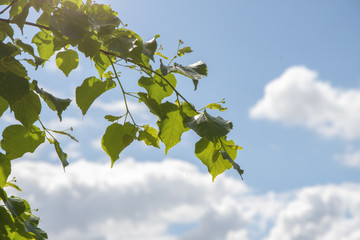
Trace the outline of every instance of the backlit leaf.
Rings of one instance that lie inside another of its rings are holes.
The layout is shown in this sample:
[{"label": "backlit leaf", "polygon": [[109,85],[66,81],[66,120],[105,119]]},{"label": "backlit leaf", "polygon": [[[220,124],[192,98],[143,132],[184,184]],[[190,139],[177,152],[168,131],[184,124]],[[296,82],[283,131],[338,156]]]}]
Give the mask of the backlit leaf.
[{"label": "backlit leaf", "polygon": [[14,111],[15,118],[19,121],[27,128],[31,127],[34,122],[38,120],[39,115],[41,111],[41,105],[39,97],[34,92],[30,91],[29,92],[22,97],[22,98],[11,105],[11,110]]},{"label": "backlit leaf", "polygon": [[4,155],[0,153],[0,188],[3,188],[5,185],[7,181],[7,179],[11,172],[11,167],[10,160]]},{"label": "backlit leaf", "polygon": [[76,102],[79,107],[81,110],[83,115],[85,115],[88,109],[97,97],[98,97],[105,92],[115,87],[116,86],[115,82],[111,79],[107,79],[104,81],[99,80],[95,77],[90,77],[86,79],[85,79],[81,86],[77,87],[76,90]]},{"label": "backlit leaf", "polygon": [[140,98],[139,102],[140,101],[144,102],[147,107],[149,108],[150,112],[157,116],[161,119],[163,118],[162,110],[161,109],[160,105],[156,100],[151,98],[145,93],[140,92],[138,93],[137,93]]},{"label": "backlit leaf", "polygon": [[231,168],[234,165],[228,161],[224,159],[220,153],[221,148],[221,144],[219,142],[215,141],[215,143],[203,137],[195,144],[195,153],[198,158],[203,162],[203,164],[207,166],[209,172],[212,176],[212,178],[213,182],[215,178],[226,170]]},{"label": "backlit leaf", "polygon": [[87,15],[88,15],[91,28],[93,28],[97,33],[100,36],[111,34],[115,29],[117,27],[118,27],[121,22],[119,18],[117,17],[117,13],[111,9],[108,5],[100,4],[94,4],[90,6],[90,7],[87,11]]},{"label": "backlit leaf", "polygon": [[[139,86],[143,87],[147,90],[148,94],[149,97],[155,100],[160,104],[163,99],[172,95],[173,91],[173,88],[164,80],[157,75],[153,75],[155,76],[151,78],[145,77],[141,77],[138,82]],[[171,74],[168,75],[164,77],[175,89],[177,82],[175,76]],[[161,72],[158,69],[157,72]]]},{"label": "backlit leaf", "polygon": [[95,63],[95,67],[97,70],[99,74],[99,76],[101,79],[105,71],[111,64],[111,62],[108,56],[101,52],[97,53],[92,59]]},{"label": "backlit leaf", "polygon": [[10,214],[4,206],[0,206],[0,235],[1,239],[7,240],[11,240],[14,238],[15,232],[15,226],[13,220],[13,219]]},{"label": "backlit leaf", "polygon": [[1,117],[3,113],[7,110],[9,105],[7,101],[2,97],[0,95],[0,117]]},{"label": "backlit leaf", "polygon": [[32,42],[32,43],[36,44],[38,53],[39,53],[39,56],[44,59],[49,59],[54,53],[54,45],[53,41],[54,37],[42,31],[40,31],[33,37]]},{"label": "backlit leaf", "polygon": [[36,81],[35,80],[31,83],[35,84],[35,90],[46,103],[47,103],[48,107],[54,111],[57,111],[57,114],[61,122],[62,118],[62,112],[67,108],[71,101],[70,99],[60,99],[47,92],[41,88],[41,90],[38,86]]},{"label": "backlit leaf", "polygon": [[3,139],[1,141],[1,148],[6,151],[6,155],[10,160],[21,157],[27,152],[33,153],[37,147],[45,141],[45,137],[43,132],[40,129],[33,125],[27,130],[21,125],[13,125],[6,127],[2,134]]},{"label": "backlit leaf", "polygon": [[119,120],[119,119],[123,117],[121,116],[117,116],[109,115],[105,115],[104,118],[109,121],[112,122]]},{"label": "backlit leaf", "polygon": [[12,22],[18,25],[18,26],[21,30],[22,31],[23,31],[23,27],[25,23],[27,17],[29,13],[29,9],[31,5],[29,4],[28,4],[24,6],[21,12],[13,17]]},{"label": "backlit leaf", "polygon": [[26,77],[27,75],[27,71],[25,68],[18,60],[11,56],[7,56],[9,57],[4,57],[0,59],[0,72],[10,72],[15,75],[21,77]]},{"label": "backlit leaf", "polygon": [[187,118],[186,117],[185,123],[186,121],[188,127],[195,131],[199,136],[208,138],[210,140],[214,139],[213,138],[225,136],[232,128],[233,126],[231,121],[227,121],[223,119],[220,117],[214,117],[209,114],[205,110],[203,114],[200,114],[193,117]]},{"label": "backlit leaf", "polygon": [[0,71],[0,96],[6,100],[9,104],[13,104],[17,101],[18,101],[25,95],[29,92],[29,84],[28,80],[22,77],[17,76],[10,72],[6,73],[1,73]]},{"label": "backlit leaf", "polygon": [[153,146],[159,148],[159,142],[158,131],[154,128],[153,128],[148,125],[145,125],[143,126],[144,130],[140,130],[139,133],[138,140],[140,141],[144,141],[146,145],[151,146]]},{"label": "backlit leaf", "polygon": [[104,135],[103,135],[101,143],[102,143],[102,147],[106,153],[110,156],[111,160],[111,167],[112,167],[116,160],[119,159],[119,155],[128,145],[132,143],[136,136],[137,129],[135,126],[128,122],[127,122],[123,125],[116,123],[114,123],[107,127],[107,128]]},{"label": "backlit leaf", "polygon": [[93,36],[81,39],[79,42],[78,49],[85,54],[86,57],[92,57],[99,53],[100,46],[101,44],[99,40],[93,34]]},{"label": "backlit leaf", "polygon": [[178,56],[181,57],[184,55],[184,54],[193,52],[194,51],[190,48],[192,47],[185,47],[180,49],[179,49],[177,53]]},{"label": "backlit leaf", "polygon": [[0,40],[3,41],[4,41],[7,36],[9,37],[13,40],[14,31],[12,27],[11,27],[9,23],[1,22],[0,23]]},{"label": "backlit leaf", "polygon": [[183,122],[183,118],[179,109],[178,106],[169,102],[166,102],[160,105],[164,115],[163,119],[158,121],[157,124],[159,127],[159,136],[161,140],[165,145],[165,154],[167,154],[168,150],[179,142],[180,142],[182,134],[187,130]]},{"label": "backlit leaf", "polygon": [[69,165],[68,161],[67,160],[67,154],[64,152],[63,151],[61,147],[60,148],[60,144],[55,138],[53,143],[57,154],[62,164],[64,170],[65,168],[65,167]]},{"label": "backlit leaf", "polygon": [[64,8],[54,11],[50,18],[50,27],[56,31],[57,31],[62,35],[66,36],[73,40],[77,41],[89,35],[89,21],[88,16],[81,11],[76,10],[67,8]]},{"label": "backlit leaf", "polygon": [[61,71],[67,76],[69,75],[69,74],[72,70],[77,68],[79,61],[78,57],[78,53],[76,51],[70,49],[57,53],[56,58],[56,64]]}]

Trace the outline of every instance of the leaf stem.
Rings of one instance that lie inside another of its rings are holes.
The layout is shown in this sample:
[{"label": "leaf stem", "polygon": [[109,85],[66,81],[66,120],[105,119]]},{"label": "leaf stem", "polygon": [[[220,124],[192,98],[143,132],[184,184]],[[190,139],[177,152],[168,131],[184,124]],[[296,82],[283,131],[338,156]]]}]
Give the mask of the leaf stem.
[{"label": "leaf stem", "polygon": [[134,125],[137,126],[133,117],[129,110],[129,109],[127,102],[126,95],[127,94],[124,89],[122,85],[118,75],[115,68],[114,64],[112,60],[107,53],[105,53],[111,63],[111,65],[113,69],[115,76],[120,87],[122,91],[123,96],[126,109],[127,113],[126,112],[125,121],[128,113]]}]

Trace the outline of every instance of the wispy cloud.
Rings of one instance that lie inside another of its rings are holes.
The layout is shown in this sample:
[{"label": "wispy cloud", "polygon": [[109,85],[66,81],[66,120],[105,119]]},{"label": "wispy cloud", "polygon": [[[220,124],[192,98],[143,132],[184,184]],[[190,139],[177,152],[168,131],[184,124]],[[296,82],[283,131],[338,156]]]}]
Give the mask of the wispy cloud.
[{"label": "wispy cloud", "polygon": [[360,138],[360,114],[357,113],[360,108],[360,89],[351,89],[345,90],[334,87],[328,83],[319,79],[316,72],[303,66],[295,66],[288,69],[278,78],[273,80],[266,85],[263,98],[254,106],[250,110],[250,117],[254,119],[266,119],[280,122],[291,125],[301,125],[313,130],[327,137],[339,137],[350,140]]},{"label": "wispy cloud", "polygon": [[344,165],[349,167],[354,168],[360,169],[360,150],[356,150],[358,151],[354,151],[343,154],[336,155],[335,158],[338,161],[344,164]]},{"label": "wispy cloud", "polygon": [[[181,160],[169,159],[159,162],[139,162],[132,159],[124,159],[111,169],[108,163],[98,163],[81,160],[72,163],[65,174],[60,166],[42,162],[20,161],[14,162],[13,173],[18,179],[18,184],[25,190],[20,194],[29,200],[33,208],[40,208],[41,226],[48,231],[51,239],[118,239],[152,239],[156,240],[221,239],[229,240],[240,239],[254,240],[259,239],[273,240],[300,239],[304,240],[323,239],[359,239],[360,235],[360,184],[331,185],[308,187],[289,192],[257,194],[247,187],[242,181],[221,175],[213,184],[209,174],[199,172],[195,166]],[[170,229],[186,226],[188,230],[178,233]]]}]

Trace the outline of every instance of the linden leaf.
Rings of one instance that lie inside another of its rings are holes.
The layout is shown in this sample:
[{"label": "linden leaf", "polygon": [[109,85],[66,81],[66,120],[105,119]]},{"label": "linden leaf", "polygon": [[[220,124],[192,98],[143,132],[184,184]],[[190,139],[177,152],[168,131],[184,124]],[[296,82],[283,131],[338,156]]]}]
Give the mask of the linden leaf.
[{"label": "linden leaf", "polygon": [[195,87],[195,91],[197,89],[198,81],[202,78],[206,76],[207,76],[207,66],[204,62],[200,61],[193,64],[187,66],[183,66],[179,64],[175,63],[174,62],[174,66],[166,66],[161,62],[161,66],[160,64],[161,71],[163,75],[166,75],[172,72],[180,73],[181,74],[192,79]]},{"label": "linden leaf", "polygon": [[14,111],[15,118],[19,121],[27,128],[31,127],[34,122],[38,120],[39,115],[41,111],[41,103],[39,97],[34,92],[30,91],[26,94],[19,100],[10,106],[12,111]]},{"label": "linden leaf", "polygon": [[157,35],[152,39],[143,43],[143,53],[153,61],[154,61],[154,56],[155,52],[157,49],[157,45],[156,38],[160,37],[160,35]]},{"label": "linden leaf", "polygon": [[78,54],[76,51],[69,49],[58,53],[56,56],[56,64],[59,69],[67,76],[68,76],[71,71],[77,68],[77,67],[79,63]]},{"label": "linden leaf", "polygon": [[6,151],[6,155],[10,160],[21,157],[27,152],[33,153],[37,147],[45,141],[44,132],[40,131],[40,129],[33,125],[27,130],[21,125],[13,125],[6,127],[2,134],[3,138],[1,141],[1,148]]},{"label": "linden leaf", "polygon": [[21,198],[13,197],[14,196],[7,198],[7,200],[5,202],[6,207],[10,210],[11,214],[15,217],[20,217],[20,216],[26,209],[26,207],[24,202]]},{"label": "linden leaf", "polygon": [[41,58],[48,60],[54,53],[54,44],[53,42],[54,36],[53,36],[42,31],[40,31],[33,37],[32,42],[32,43],[36,44],[38,53]]},{"label": "linden leaf", "polygon": [[124,125],[116,123],[114,123],[107,127],[107,128],[102,138],[102,147],[106,153],[110,156],[111,160],[111,168],[115,162],[115,161],[119,159],[119,155],[128,145],[132,143],[136,136],[137,129],[135,126],[128,122],[127,121]]},{"label": "linden leaf", "polygon": [[7,179],[11,172],[11,166],[10,161],[5,155],[0,153],[0,188],[2,188],[6,185]]},{"label": "linden leaf", "polygon": [[98,97],[105,92],[115,87],[116,86],[115,82],[111,79],[107,79],[103,81],[100,80],[95,77],[89,77],[83,81],[82,85],[76,88],[76,102],[79,107],[81,110],[83,115],[85,115],[87,111],[96,98]]},{"label": "linden leaf", "polygon": [[212,181],[220,174],[224,172],[225,170],[229,169],[234,165],[228,161],[225,160],[220,153],[221,145],[221,144],[216,141],[215,142],[215,143],[206,138],[202,137],[195,145],[195,153],[198,158],[203,162],[203,164],[207,166],[209,172],[212,176]]},{"label": "linden leaf", "polygon": [[38,87],[36,79],[31,83],[35,85],[35,90],[46,103],[47,103],[48,107],[54,111],[57,111],[57,114],[61,122],[62,118],[62,113],[69,105],[71,101],[70,99],[60,99],[47,92],[41,88],[41,89]]},{"label": "linden leaf", "polygon": [[3,113],[7,110],[9,105],[7,101],[2,97],[0,95],[0,117],[1,117]]},{"label": "linden leaf", "polygon": [[231,121],[227,121],[223,119],[220,117],[214,117],[209,114],[205,110],[203,114],[200,114],[193,117],[186,118],[185,121],[186,122],[188,127],[195,131],[200,137],[205,137],[211,140],[217,137],[221,137],[226,135],[231,130],[233,126]]},{"label": "linden leaf", "polygon": [[158,131],[154,128],[153,128],[148,125],[145,125],[143,126],[144,130],[139,131],[138,141],[144,141],[146,145],[151,146],[155,146],[153,147],[159,148],[159,142]]},{"label": "linden leaf", "polygon": [[158,121],[157,124],[159,127],[159,136],[161,140],[165,145],[165,154],[167,154],[168,150],[179,142],[180,142],[182,134],[188,130],[184,125],[182,116],[180,110],[177,105],[173,104],[169,102],[164,102],[166,103],[161,104],[161,108],[164,114],[164,118],[163,119]]},{"label": "linden leaf", "polygon": [[6,100],[9,104],[13,104],[17,101],[18,101],[25,95],[29,92],[29,84],[28,80],[22,77],[15,75],[11,72],[3,73],[0,72],[0,96]]},{"label": "linden leaf", "polygon": [[57,154],[62,164],[64,171],[65,169],[65,167],[69,165],[68,161],[67,160],[67,154],[64,152],[63,151],[61,147],[60,148],[60,144],[55,138],[53,143]]},{"label": "linden leaf", "polygon": [[[172,95],[173,91],[173,88],[164,80],[157,75],[155,75],[155,76],[151,78],[145,77],[141,77],[138,82],[138,85],[146,89],[149,97],[155,100],[160,104],[163,99]],[[175,89],[177,82],[175,76],[172,74],[170,74],[164,77]],[[157,72],[161,72],[158,69]]]}]

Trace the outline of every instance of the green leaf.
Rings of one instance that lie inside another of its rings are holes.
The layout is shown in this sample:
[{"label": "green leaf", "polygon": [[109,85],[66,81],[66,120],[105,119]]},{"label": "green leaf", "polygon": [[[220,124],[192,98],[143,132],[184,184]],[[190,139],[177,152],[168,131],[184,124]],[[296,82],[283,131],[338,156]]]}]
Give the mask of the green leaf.
[{"label": "green leaf", "polygon": [[58,156],[61,161],[63,168],[65,171],[65,167],[69,165],[68,161],[67,160],[67,154],[63,152],[62,147],[61,149],[60,144],[55,138],[53,143],[56,151],[56,152]]},{"label": "green leaf", "polygon": [[123,117],[124,116],[117,116],[109,115],[105,115],[104,118],[109,121],[112,122],[116,121]]},{"label": "green leaf", "polygon": [[159,127],[159,136],[161,140],[165,145],[165,154],[167,154],[168,150],[179,142],[180,142],[182,133],[183,133],[187,130],[183,122],[183,118],[181,114],[180,110],[177,105],[173,104],[169,102],[164,102],[166,103],[161,104],[161,108],[165,116],[165,118],[157,122],[157,124]]},{"label": "green leaf", "polygon": [[1,117],[3,113],[7,110],[9,105],[7,101],[2,97],[0,95],[0,117]]},{"label": "green leaf", "polygon": [[193,106],[186,102],[185,102],[181,104],[181,112],[187,117],[193,117],[197,115],[198,115],[198,113]]},{"label": "green leaf", "polygon": [[188,127],[195,131],[200,137],[205,137],[212,141],[213,138],[225,136],[232,128],[233,126],[231,121],[227,121],[223,119],[220,117],[214,117],[209,114],[205,110],[203,114],[200,114],[193,117],[186,118],[185,121]]},{"label": "green leaf", "polygon": [[226,106],[225,108],[223,107],[218,103],[212,103],[210,104],[209,104],[201,109],[201,110],[206,108],[216,110],[223,111],[227,110]]},{"label": "green leaf", "polygon": [[27,44],[26,44],[19,39],[15,39],[15,44],[21,48],[26,52],[33,56],[35,56],[33,47],[31,45]]},{"label": "green leaf", "polygon": [[97,53],[98,55],[101,44],[97,37],[93,35],[93,36],[82,39],[79,42],[78,49],[85,54],[86,57],[94,57]]},{"label": "green leaf", "polygon": [[54,53],[54,44],[53,42],[54,36],[51,35],[46,33],[47,32],[40,31],[33,37],[32,42],[32,43],[36,44],[38,53],[41,58],[48,60]]},{"label": "green leaf", "polygon": [[7,57],[19,52],[19,49],[17,47],[10,43],[5,44],[2,42],[0,42],[0,58]]},{"label": "green leaf", "polygon": [[54,11],[50,18],[50,28],[51,28],[58,32],[62,35],[66,36],[76,41],[86,37],[89,33],[89,21],[88,16],[81,11],[76,10],[67,8],[63,8]]},{"label": "green leaf", "polygon": [[190,53],[194,51],[190,48],[192,47],[185,47],[180,49],[179,49],[177,53],[177,56],[181,57],[187,53]]},{"label": "green leaf", "polygon": [[37,127],[33,125],[27,130],[21,125],[13,125],[6,127],[2,134],[3,138],[1,141],[1,148],[6,151],[6,155],[10,160],[21,157],[27,152],[33,153],[37,147],[45,141],[44,132],[40,131]]},{"label": "green leaf", "polygon": [[117,27],[118,27],[121,22],[119,18],[117,17],[117,13],[110,8],[109,6],[102,4],[92,4],[88,10],[87,9],[87,14],[89,18],[90,25],[98,34],[100,36],[111,34],[115,29]]},{"label": "green leaf", "polygon": [[137,93],[140,98],[139,102],[141,101],[149,108],[150,112],[157,116],[161,119],[163,118],[163,116],[161,108],[159,103],[155,100],[151,98],[145,93],[140,92],[138,93]]},{"label": "green leaf", "polygon": [[198,81],[205,76],[207,76],[207,67],[205,63],[201,61],[200,61],[193,64],[187,66],[183,66],[179,64],[175,63],[174,62],[174,66],[165,66],[161,61],[161,70],[163,75],[166,75],[172,72],[174,72],[179,73],[192,79],[195,87],[195,91],[197,89]]},{"label": "green leaf", "polygon": [[29,13],[29,9],[31,5],[29,4],[27,4],[23,9],[20,14],[14,16],[14,19],[13,17],[12,22],[18,25],[18,26],[21,30],[22,33],[23,31],[23,27],[25,23],[27,17]]},{"label": "green leaf", "polygon": [[160,35],[156,35],[155,37],[150,40],[143,43],[143,53],[153,61],[154,61],[154,54],[157,49],[157,45],[156,38],[160,37]]},{"label": "green leaf", "polygon": [[13,219],[5,207],[1,206],[0,207],[0,238],[6,240],[12,240],[15,234],[15,227]]},{"label": "green leaf", "polygon": [[10,160],[4,155],[0,153],[0,188],[2,188],[6,185],[7,179],[11,172],[11,167]]},{"label": "green leaf", "polygon": [[146,145],[151,146],[155,146],[153,147],[159,148],[159,142],[158,131],[154,128],[153,128],[148,125],[145,125],[143,126],[144,130],[139,131],[138,141],[144,141]]},{"label": "green leaf", "polygon": [[61,122],[62,118],[62,112],[67,108],[71,101],[70,99],[60,99],[47,92],[41,88],[41,89],[38,87],[36,79],[31,83],[35,85],[35,90],[46,103],[47,103],[48,107],[54,111],[57,111],[57,114]]},{"label": "green leaf", "polygon": [[5,187],[11,187],[19,191],[22,191],[17,185],[11,182],[7,182],[5,185]]},{"label": "green leaf", "polygon": [[31,127],[34,122],[38,120],[39,115],[41,111],[41,105],[39,97],[34,92],[30,91],[29,92],[22,97],[22,98],[11,105],[11,110],[14,111],[15,118],[18,120],[27,128]]},{"label": "green leaf", "polygon": [[132,143],[136,136],[137,129],[135,126],[128,122],[127,122],[123,125],[116,123],[114,123],[107,127],[107,128],[104,135],[103,135],[101,143],[102,143],[102,147],[106,153],[110,156],[111,160],[111,167],[112,167],[116,160],[119,159],[119,155],[128,145]]},{"label": "green leaf", "polygon": [[227,160],[233,164],[234,169],[236,169],[241,177],[242,179],[242,175],[244,172],[245,171],[241,169],[239,165],[235,162],[233,160],[227,152],[222,150],[223,151],[220,151],[221,154],[224,159]]},{"label": "green leaf", "polygon": [[15,16],[20,14],[26,6],[27,6],[28,2],[27,0],[18,0],[14,2],[14,3],[11,7],[9,14],[10,18],[16,17]]},{"label": "green leaf", "polygon": [[25,223],[26,228],[25,229],[26,231],[31,232],[35,234],[37,238],[37,240],[43,240],[48,239],[47,233],[38,227],[37,226],[39,222],[39,219],[33,216],[30,216],[29,220],[26,222]]},{"label": "green leaf", "polygon": [[155,54],[167,60],[169,60],[169,58],[165,56],[161,53],[159,52],[155,52]]},{"label": "green leaf", "polygon": [[95,63],[95,67],[97,70],[99,74],[99,77],[102,78],[102,76],[107,68],[111,65],[111,62],[108,56],[101,52],[97,53],[92,59]]},{"label": "green leaf", "polygon": [[105,45],[107,45],[109,51],[116,53],[122,58],[126,61],[129,57],[130,58],[137,62],[142,62],[141,54],[143,51],[143,44],[141,39],[137,34],[132,31],[125,29],[121,29],[117,30],[113,37],[106,41]]},{"label": "green leaf", "polygon": [[10,210],[11,214],[15,217],[20,217],[21,214],[25,211],[26,207],[24,202],[22,199],[14,197],[9,197],[5,203],[6,207]]},{"label": "green leaf", "polygon": [[82,0],[63,0],[63,3],[68,2],[74,3],[79,9],[82,3]]},{"label": "green leaf", "polygon": [[[53,130],[51,130],[52,132],[67,136],[73,140],[77,142],[79,142],[76,138],[67,132],[63,131]],[[72,129],[73,128],[69,129],[72,130]]]},{"label": "green leaf", "polygon": [[0,40],[3,41],[4,41],[7,36],[11,38],[13,40],[14,31],[12,27],[11,27],[9,23],[4,22],[0,22]]},{"label": "green leaf", "polygon": [[225,160],[220,153],[221,145],[218,141],[213,142],[203,137],[195,144],[195,153],[198,158],[203,162],[203,164],[207,166],[209,172],[212,176],[212,181],[220,174],[224,172],[225,170],[229,169],[233,166],[230,162]]},{"label": "green leaf", "polygon": [[11,105],[18,101],[25,95],[29,92],[29,84],[28,80],[22,77],[17,76],[14,74],[10,72],[6,73],[1,73],[0,71],[0,96],[6,100]]},{"label": "green leaf", "polygon": [[[141,77],[138,82],[138,85],[146,89],[149,97],[155,100],[160,104],[163,99],[172,95],[173,91],[173,88],[164,80],[157,75],[155,75],[155,76],[151,78],[145,77]],[[170,74],[165,77],[164,78],[175,88],[177,82],[175,76],[171,74]],[[160,73],[159,69],[156,72]]]},{"label": "green leaf", "polygon": [[87,111],[96,98],[98,98],[100,95],[116,86],[116,83],[111,79],[107,79],[104,81],[99,80],[95,77],[89,77],[83,81],[82,85],[76,88],[76,102],[79,107],[81,110],[83,115],[85,115]]},{"label": "green leaf", "polygon": [[67,76],[68,76],[71,71],[77,68],[79,61],[78,57],[78,53],[76,51],[69,49],[58,53],[57,52],[56,59],[56,64],[61,71]]},{"label": "green leaf", "polygon": [[0,59],[0,72],[10,72],[17,76],[21,77],[25,77],[27,76],[27,72],[24,66],[17,60],[13,57],[11,56],[7,56],[9,57],[4,57]]}]

